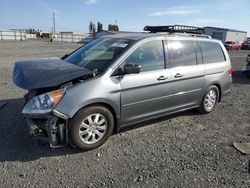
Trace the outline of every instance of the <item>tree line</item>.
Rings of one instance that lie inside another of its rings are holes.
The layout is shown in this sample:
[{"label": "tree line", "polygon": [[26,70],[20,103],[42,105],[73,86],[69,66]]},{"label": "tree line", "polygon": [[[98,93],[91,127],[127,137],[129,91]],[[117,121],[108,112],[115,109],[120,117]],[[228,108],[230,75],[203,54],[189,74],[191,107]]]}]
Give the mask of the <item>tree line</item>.
[{"label": "tree line", "polygon": [[[97,28],[94,22],[90,21],[89,26],[89,33],[94,33],[103,31],[103,24],[101,22],[97,22]],[[108,27],[108,31],[119,31],[119,28],[117,24],[109,24]]]}]

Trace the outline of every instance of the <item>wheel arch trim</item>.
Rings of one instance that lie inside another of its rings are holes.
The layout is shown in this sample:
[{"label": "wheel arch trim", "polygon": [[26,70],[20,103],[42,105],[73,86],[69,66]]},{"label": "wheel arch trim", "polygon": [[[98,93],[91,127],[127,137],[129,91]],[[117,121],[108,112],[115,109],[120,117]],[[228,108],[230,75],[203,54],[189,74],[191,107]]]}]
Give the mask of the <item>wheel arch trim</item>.
[{"label": "wheel arch trim", "polygon": [[210,86],[214,86],[213,85],[217,87],[219,91],[219,97],[218,102],[221,102],[222,96],[222,87],[220,83],[218,82],[212,82],[209,84],[208,85],[206,89],[210,87]]},{"label": "wheel arch trim", "polygon": [[95,100],[93,101],[92,100],[85,102],[85,103],[78,106],[71,110],[69,116],[71,119],[75,116],[78,111],[84,108],[92,106],[102,106],[106,108],[112,113],[114,120],[114,130],[116,133],[119,129],[120,125],[120,110],[114,107],[114,104],[113,104],[106,100]]}]

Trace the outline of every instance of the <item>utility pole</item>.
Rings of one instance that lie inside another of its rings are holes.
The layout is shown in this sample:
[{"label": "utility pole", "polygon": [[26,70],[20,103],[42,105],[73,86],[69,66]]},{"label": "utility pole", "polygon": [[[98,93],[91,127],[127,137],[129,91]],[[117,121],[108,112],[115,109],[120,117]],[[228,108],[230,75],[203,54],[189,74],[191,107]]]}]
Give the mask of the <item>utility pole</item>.
[{"label": "utility pole", "polygon": [[53,11],[53,32],[55,35],[55,15]]}]

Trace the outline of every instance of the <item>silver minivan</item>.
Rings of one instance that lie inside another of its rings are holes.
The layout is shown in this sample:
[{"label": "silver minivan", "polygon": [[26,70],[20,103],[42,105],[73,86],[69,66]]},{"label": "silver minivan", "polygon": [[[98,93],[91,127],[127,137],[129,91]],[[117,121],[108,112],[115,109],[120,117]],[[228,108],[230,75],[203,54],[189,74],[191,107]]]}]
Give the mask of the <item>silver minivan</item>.
[{"label": "silver minivan", "polygon": [[33,136],[40,137],[47,140],[51,147],[58,147],[70,144],[74,147],[85,151],[98,147],[104,143],[113,132],[117,132],[122,128],[142,121],[190,109],[196,108],[202,113],[209,113],[215,109],[217,103],[221,101],[222,97],[229,92],[232,81],[232,69],[227,51],[221,41],[213,39],[203,34],[201,28],[183,26],[157,26],[144,28],[148,33],[117,34],[96,39],[62,58],[38,59],[16,62],[13,72],[13,80],[16,85],[29,91],[25,96],[26,103],[22,112]]}]

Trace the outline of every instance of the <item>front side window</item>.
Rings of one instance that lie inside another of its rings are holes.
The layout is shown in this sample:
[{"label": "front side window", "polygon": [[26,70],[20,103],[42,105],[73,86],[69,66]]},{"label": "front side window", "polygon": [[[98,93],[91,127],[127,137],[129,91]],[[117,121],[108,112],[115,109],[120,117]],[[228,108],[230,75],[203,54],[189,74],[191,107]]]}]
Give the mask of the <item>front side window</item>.
[{"label": "front side window", "polygon": [[183,66],[196,65],[197,63],[196,58],[196,54],[195,50],[194,41],[184,40],[183,41],[179,40],[170,40],[167,42],[168,46],[168,60],[171,67]]},{"label": "front side window", "polygon": [[126,64],[137,64],[141,66],[141,72],[151,71],[156,70],[164,69],[165,65],[164,57],[163,44],[161,40],[157,40],[153,41],[150,41],[145,43],[141,45],[137,48],[126,58],[125,63]]},{"label": "front side window", "polygon": [[215,42],[208,42],[202,41],[201,40],[200,45],[202,52],[203,59],[203,63],[208,64],[206,63],[211,63],[222,62],[226,60],[225,57],[225,56],[219,43]]},{"label": "front side window", "polygon": [[110,66],[110,63],[124,51],[125,51],[132,42],[132,41],[127,39],[109,38],[100,38],[102,39],[97,39],[93,41],[74,52],[70,55],[64,59],[66,61],[72,64],[78,65],[91,70],[95,72],[97,74],[103,72],[106,68]]}]

